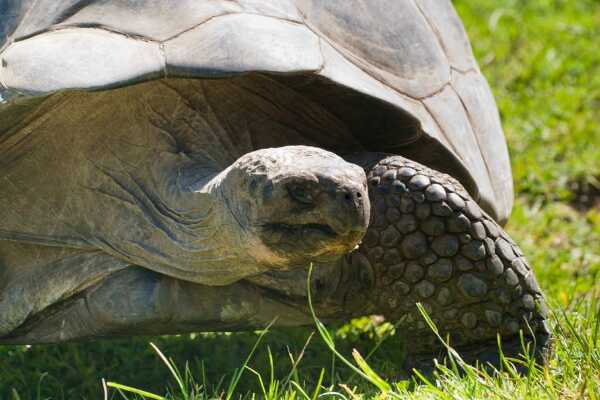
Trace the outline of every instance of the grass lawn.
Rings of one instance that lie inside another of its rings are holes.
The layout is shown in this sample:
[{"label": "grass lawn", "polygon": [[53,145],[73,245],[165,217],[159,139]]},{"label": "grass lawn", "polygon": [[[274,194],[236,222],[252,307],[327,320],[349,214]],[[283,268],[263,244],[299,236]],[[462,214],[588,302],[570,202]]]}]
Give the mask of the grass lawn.
[{"label": "grass lawn", "polygon": [[[258,333],[191,335],[151,339],[179,370],[180,383],[145,338],[54,346],[0,347],[0,399],[103,399],[101,379],[135,387],[170,399],[239,398],[358,398],[385,397],[380,390],[389,390],[388,397],[415,398],[600,398],[600,132],[600,1],[594,0],[459,0],[454,2],[468,30],[478,60],[495,93],[510,148],[517,196],[514,211],[507,229],[528,256],[551,306],[556,343],[548,365],[519,376],[509,366],[494,377],[472,368],[461,374],[441,367],[434,376],[404,380],[399,373],[401,335],[393,335],[388,326],[377,326],[367,318],[331,330],[338,351],[351,360],[354,347],[364,356],[376,349],[367,362],[381,378],[373,385],[333,356],[320,336],[307,329],[270,331],[262,338],[245,369],[239,369],[259,338]],[[127,392],[108,388],[108,399],[143,398]],[[231,386],[239,375],[235,370],[243,372],[236,387]]]}]

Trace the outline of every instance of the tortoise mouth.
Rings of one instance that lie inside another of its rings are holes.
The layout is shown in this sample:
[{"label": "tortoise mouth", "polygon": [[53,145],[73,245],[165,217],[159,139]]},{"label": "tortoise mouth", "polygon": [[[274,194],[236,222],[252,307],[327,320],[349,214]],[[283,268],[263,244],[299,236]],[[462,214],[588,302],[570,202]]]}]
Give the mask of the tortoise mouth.
[{"label": "tortoise mouth", "polygon": [[310,223],[294,224],[278,222],[264,224],[260,226],[259,236],[264,243],[278,254],[302,262],[309,259],[317,261],[328,261],[333,257],[337,257],[352,250],[363,237],[364,232],[359,230],[353,230],[341,232],[331,225],[320,223]]},{"label": "tortoise mouth", "polygon": [[307,236],[314,236],[316,235],[325,238],[335,239],[340,235],[330,226],[326,224],[315,223],[295,224],[284,223],[278,222],[280,223],[270,223],[264,224],[261,226],[263,233],[281,235],[281,236],[294,237],[300,239]]},{"label": "tortoise mouth", "polygon": [[305,266],[308,261],[322,262],[329,262],[350,251],[358,244],[364,233],[358,230],[353,230],[342,233],[330,225],[321,223],[295,223],[275,222],[260,225],[259,238],[275,253],[287,260],[287,267]]}]

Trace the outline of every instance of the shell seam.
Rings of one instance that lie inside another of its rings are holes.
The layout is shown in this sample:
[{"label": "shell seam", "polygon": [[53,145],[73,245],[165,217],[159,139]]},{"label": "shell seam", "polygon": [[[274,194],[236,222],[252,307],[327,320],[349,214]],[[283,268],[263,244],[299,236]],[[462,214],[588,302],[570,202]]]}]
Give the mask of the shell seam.
[{"label": "shell seam", "polygon": [[[460,155],[454,143],[446,136],[445,132],[442,127],[434,113],[432,112],[430,107],[425,103],[423,103],[425,107],[438,127],[440,131],[444,137],[448,142],[452,150],[459,159],[463,162],[465,162]],[[477,192],[473,194],[474,193],[469,193],[475,201],[479,202],[481,197],[481,193],[478,186],[476,188]],[[481,152],[479,141],[478,141],[470,119],[468,119],[469,127],[470,127],[480,152]],[[488,178],[491,184],[491,180],[489,174],[489,170],[486,165],[485,158],[481,155],[481,159],[486,168],[487,173],[488,171]],[[461,105],[464,109],[464,104],[462,104],[462,101],[450,83],[447,86],[454,92],[461,102]],[[468,113],[465,108],[465,112],[468,118]]]},{"label": "shell seam", "polygon": [[[425,107],[424,103],[420,101],[420,99],[413,97],[387,84],[371,74],[367,71],[347,58],[343,51],[342,51],[324,35],[314,28],[307,22],[306,17],[296,5],[296,8],[299,14],[303,19],[303,25],[319,38],[319,45],[322,57],[322,67],[316,72],[320,72],[326,67],[326,59],[322,50],[322,42],[324,41],[345,60],[376,81],[395,94],[407,101],[418,103]],[[414,115],[414,113],[410,112],[402,107],[396,106],[407,112],[415,118],[419,125],[418,127],[417,134],[413,139],[409,140],[402,144],[403,146],[408,145],[417,141],[425,134],[427,134],[422,127],[422,121]],[[449,85],[448,81],[445,85]]]},{"label": "shell seam", "polygon": [[[307,22],[304,14],[298,9],[299,13],[303,19],[304,26],[319,38],[319,44],[322,55],[322,66],[318,72],[320,72],[326,67],[326,59],[322,50],[322,42],[325,42],[345,60],[386,88],[406,101],[417,103],[425,107],[423,103],[417,98],[411,96],[384,82],[347,58],[343,51],[342,51],[324,35],[314,28]],[[415,118],[419,125],[416,136],[402,144],[404,146],[408,145],[417,141],[425,134],[427,134],[423,129],[421,120],[412,112],[410,112],[403,107],[393,105],[405,111]],[[445,85],[449,85],[448,81]],[[370,97],[374,96],[368,95]]]},{"label": "shell seam", "polygon": [[14,40],[11,44],[22,42],[47,33],[58,32],[65,30],[90,29],[95,29],[122,36],[128,39],[152,43],[156,43],[159,41],[146,36],[127,33],[114,29],[102,24],[90,23],[83,23],[79,24],[74,24],[57,26],[32,33]]},{"label": "shell seam", "polygon": [[424,106],[426,110],[430,115],[437,126],[438,127],[441,134],[444,138],[449,146],[450,146],[452,151],[454,152],[456,156],[462,160],[457,149],[456,148],[453,142],[449,140],[449,139],[444,132],[440,123],[435,115],[427,104],[423,103]]},{"label": "shell seam", "polygon": [[[424,11],[418,1],[413,1],[413,2],[427,23],[434,34],[438,43],[442,49],[450,67],[450,69],[454,69],[461,72],[465,72],[471,70],[476,69],[472,67],[463,71],[463,70],[453,65],[450,59],[448,49],[445,44],[442,38],[441,34],[434,23],[430,19]],[[474,56],[471,49],[471,56],[474,60]]]},{"label": "shell seam", "polygon": [[[345,52],[356,58],[351,51],[347,49],[343,46],[336,42],[332,42],[328,37],[311,26],[303,12],[302,12],[297,5],[295,7],[302,19],[302,24],[317,36],[320,40],[324,40],[346,60],[369,76],[394,92],[411,100],[419,101],[419,99],[401,91],[391,86],[377,77],[372,75],[362,67],[354,62],[346,56]],[[325,58],[322,53],[323,61],[323,67],[318,71],[321,71],[325,66]],[[320,46],[322,51],[321,41]],[[335,45],[338,44],[340,48]]]},{"label": "shell seam", "polygon": [[[451,83],[450,87],[458,98],[466,114],[472,130],[480,152],[482,152],[482,146],[480,141],[479,136],[474,128],[474,122],[461,96]],[[498,197],[495,186],[493,184],[492,175],[486,158],[482,157],[489,181],[492,183],[491,188],[493,193],[495,197]]]},{"label": "shell seam", "polygon": [[3,52],[7,49],[14,43],[21,42],[47,33],[71,29],[97,29],[123,36],[129,39],[137,40],[147,42],[160,43],[164,43],[170,40],[178,37],[192,30],[217,18],[232,15],[253,15],[267,18],[276,19],[298,25],[303,25],[302,23],[290,19],[263,15],[257,13],[245,12],[225,12],[225,13],[214,15],[203,21],[162,40],[160,40],[147,36],[124,32],[99,23],[83,23],[54,26],[25,35],[15,39],[12,39],[9,45],[5,46],[2,51]]},{"label": "shell seam", "polygon": [[16,33],[22,23],[27,20],[32,10],[36,7],[39,2],[39,0],[34,0],[33,4],[29,7],[17,25],[16,25],[12,35],[11,44],[15,42],[14,34]]},{"label": "shell seam", "polygon": [[[437,95],[447,88],[449,86],[451,86],[451,81],[446,82],[441,88],[435,91],[428,95],[421,97],[415,98],[418,100],[425,100],[429,98],[433,97]],[[453,67],[451,67],[451,70],[461,74],[466,75],[472,73],[480,73],[480,71],[474,68],[472,68],[465,70],[464,71]]]},{"label": "shell seam", "polygon": [[226,12],[212,16],[205,20],[197,24],[178,33],[160,41],[161,43],[165,43],[169,41],[177,38],[190,31],[194,30],[199,27],[210,22],[215,19],[235,15],[249,15],[278,20],[296,25],[301,25],[306,26],[303,23],[289,19],[285,18],[270,16],[263,15],[258,13],[246,12]]},{"label": "shell seam", "polygon": [[450,85],[450,81],[447,81],[442,87],[435,91],[425,96],[424,96],[417,98],[418,100],[422,101],[435,96],[442,92]]},{"label": "shell seam", "polygon": [[[350,60],[352,59],[361,60],[355,54],[344,46],[336,42],[335,43],[339,45],[339,47],[329,43],[337,50],[350,62],[355,66],[385,86],[402,95],[414,100],[420,100],[422,96],[417,96],[411,95],[398,89],[382,79],[368,72],[360,63],[356,63]],[[364,63],[371,66],[384,72],[388,72],[382,68],[369,62]],[[439,91],[443,89],[444,85],[447,85],[449,81],[443,83],[441,87],[437,89],[435,89],[434,93]],[[448,67],[448,75],[450,78],[450,70]],[[403,79],[401,80],[408,81],[407,79]],[[391,75],[397,76],[395,73]]]},{"label": "shell seam", "polygon": [[361,66],[355,63],[347,57],[346,53],[352,54],[342,46],[336,46],[336,42],[332,43],[331,41],[326,38],[323,38],[331,47],[347,61],[367,75],[395,93],[408,100],[419,102],[419,97],[414,97],[406,93],[401,91],[387,83],[383,81],[378,77],[373,75],[366,70]]},{"label": "shell seam", "polygon": [[[319,51],[321,55],[321,67],[314,72],[320,74],[326,66],[326,59],[325,55],[323,51],[323,40],[327,40],[322,35],[309,24],[306,16],[298,6],[297,3],[293,5],[302,21],[297,23],[302,25],[311,32],[318,38],[319,47]],[[333,45],[327,41],[328,44],[333,47]]]},{"label": "shell seam", "polygon": [[215,15],[189,28],[163,40],[159,42],[159,47],[165,61],[165,78],[168,74],[167,70],[168,66],[166,54],[164,50],[164,45],[170,41],[176,39],[185,34],[211,22],[216,19],[236,15],[246,15],[255,16],[277,20],[304,27],[315,35],[318,42],[320,58],[320,66],[316,69],[312,69],[308,71],[319,73],[325,66],[325,59],[322,51],[321,38],[318,34],[308,27],[305,23],[285,18],[261,15],[263,14],[247,12],[228,12],[216,15]]},{"label": "shell seam", "polygon": [[160,42],[159,44],[158,42],[158,49],[160,54],[162,58],[163,64],[162,68],[163,70],[163,78],[168,78],[168,71],[167,66],[168,66],[166,53],[164,47],[164,43]]},{"label": "shell seam", "polygon": [[210,22],[214,19],[222,17],[232,15],[239,14],[241,13],[231,12],[223,12],[225,13],[214,15],[212,16],[203,21],[175,34],[159,42],[162,44],[171,40],[179,37],[190,31],[194,30],[199,27]]},{"label": "shell seam", "polygon": [[[439,32],[434,25],[429,19],[424,11],[417,1],[412,0],[412,2],[420,13],[431,30],[436,38],[438,44],[442,50],[446,59],[449,69],[452,67],[448,54],[448,50],[444,44],[443,40],[442,40]],[[451,73],[449,70],[449,75]]]},{"label": "shell seam", "polygon": [[462,74],[475,73],[480,72],[480,70],[479,69],[474,67],[466,69],[461,69],[454,66],[451,66],[451,70]]},{"label": "shell seam", "polygon": [[318,41],[318,50],[321,57],[320,67],[316,70],[315,71],[316,74],[320,74],[326,66],[324,52],[323,54],[322,39],[319,35],[317,35],[311,30],[307,27],[307,29],[315,34],[316,37]]}]

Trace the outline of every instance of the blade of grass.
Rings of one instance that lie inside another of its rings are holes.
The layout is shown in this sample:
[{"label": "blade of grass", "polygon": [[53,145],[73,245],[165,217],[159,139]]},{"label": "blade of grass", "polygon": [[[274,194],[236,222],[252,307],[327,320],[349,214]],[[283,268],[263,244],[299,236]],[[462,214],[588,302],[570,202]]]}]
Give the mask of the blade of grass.
[{"label": "blade of grass", "polygon": [[318,397],[324,377],[325,371],[324,369],[321,369],[321,372],[317,383],[311,399],[314,400],[316,400]]},{"label": "blade of grass", "polygon": [[252,373],[256,375],[262,392],[265,399],[269,398],[267,392],[266,388],[263,381],[262,377],[260,373],[254,369],[248,366],[244,367]]},{"label": "blade of grass", "polygon": [[[106,384],[106,382],[104,378],[101,379],[101,380],[103,392],[103,400],[108,400],[108,388]],[[40,397],[38,392],[38,394],[38,400]]]},{"label": "blade of grass", "polygon": [[156,345],[152,342],[150,342],[150,345],[153,349],[158,355],[167,367],[171,373],[171,374],[175,379],[185,400],[187,400],[186,390],[180,375],[176,370],[172,362],[169,361]]},{"label": "blade of grass", "polygon": [[290,381],[297,371],[298,366],[304,356],[306,350],[315,333],[313,330],[310,334],[304,344],[296,360],[295,361],[288,347],[288,354],[292,362],[292,368],[286,378],[283,382],[282,387],[284,391],[289,384]]},{"label": "blade of grass", "polygon": [[272,325],[277,321],[275,317],[260,334],[258,338],[253,347],[240,368],[234,372],[234,375],[229,385],[226,396],[226,400],[230,400],[234,393],[235,388],[236,388],[247,365],[261,342],[263,338],[269,330]]},{"label": "blade of grass", "polygon": [[291,381],[291,383],[306,400],[312,400],[301,386],[300,384],[299,384],[295,381]]},{"label": "blade of grass", "polygon": [[107,386],[113,388],[131,393],[147,398],[154,400],[168,400],[165,397],[139,389],[128,386],[113,382],[107,382]]},{"label": "blade of grass", "polygon": [[378,388],[381,392],[386,393],[391,392],[391,386],[382,379],[375,379],[363,372],[363,371],[348,360],[340,353],[336,350],[334,341],[324,324],[320,321],[316,315],[312,301],[311,287],[311,283],[313,264],[310,264],[307,280],[307,291],[309,307],[313,319],[319,333],[329,349],[345,364],[360,376]]},{"label": "blade of grass", "polygon": [[384,387],[387,385],[389,388],[389,384],[380,377],[369,365],[356,349],[353,348],[352,355],[356,363],[363,372],[368,376],[369,376],[372,381],[377,382],[377,387]]}]

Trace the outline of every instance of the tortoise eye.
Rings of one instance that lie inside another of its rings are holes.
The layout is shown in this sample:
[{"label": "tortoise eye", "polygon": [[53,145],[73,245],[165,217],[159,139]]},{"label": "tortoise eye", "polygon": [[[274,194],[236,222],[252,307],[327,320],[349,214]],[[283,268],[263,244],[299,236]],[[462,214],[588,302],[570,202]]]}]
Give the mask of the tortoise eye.
[{"label": "tortoise eye", "polygon": [[288,193],[292,199],[304,204],[314,204],[314,198],[310,190],[302,185],[298,184],[289,184],[288,187]]}]

